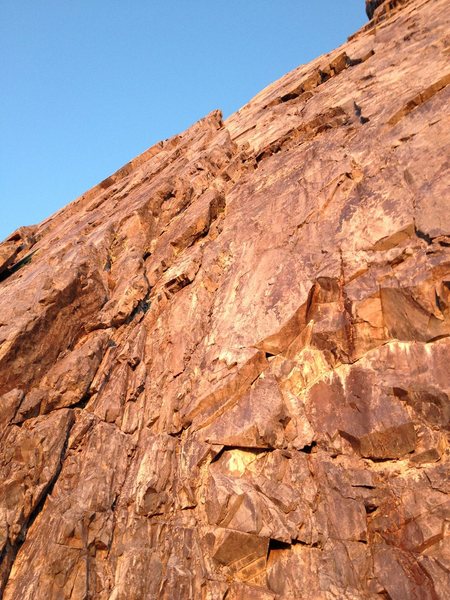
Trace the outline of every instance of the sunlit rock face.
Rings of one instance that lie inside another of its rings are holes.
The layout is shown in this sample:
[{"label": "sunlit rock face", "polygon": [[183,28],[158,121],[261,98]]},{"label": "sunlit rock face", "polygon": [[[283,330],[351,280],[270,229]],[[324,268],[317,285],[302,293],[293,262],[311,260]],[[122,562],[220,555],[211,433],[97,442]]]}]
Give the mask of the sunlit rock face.
[{"label": "sunlit rock face", "polygon": [[381,22],[370,23],[344,46],[284,76],[224,122],[216,111],[182,134],[155,146],[42,224],[17,231],[0,246],[0,576],[4,600],[82,600],[199,599],[203,600],[340,599],[445,600],[450,589],[448,440],[450,415],[450,212],[448,158],[450,89],[448,1],[412,1],[394,7]]}]

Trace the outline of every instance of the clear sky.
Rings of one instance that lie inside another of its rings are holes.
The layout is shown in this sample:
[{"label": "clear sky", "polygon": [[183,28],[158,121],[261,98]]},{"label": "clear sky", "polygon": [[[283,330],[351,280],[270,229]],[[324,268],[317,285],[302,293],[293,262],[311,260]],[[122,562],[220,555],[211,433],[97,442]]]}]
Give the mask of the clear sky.
[{"label": "clear sky", "polygon": [[366,21],[364,0],[0,0],[0,241],[18,226],[37,223],[103,179],[129,160],[159,140],[180,132],[213,109],[220,108],[226,117],[244,104],[264,87],[297,66],[335,48]]}]

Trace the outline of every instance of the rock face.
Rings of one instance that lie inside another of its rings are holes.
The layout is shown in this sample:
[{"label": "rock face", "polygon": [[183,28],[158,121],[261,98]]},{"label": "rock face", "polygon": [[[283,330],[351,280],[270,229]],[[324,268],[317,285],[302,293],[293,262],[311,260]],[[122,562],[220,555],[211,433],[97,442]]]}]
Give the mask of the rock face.
[{"label": "rock face", "polygon": [[372,19],[377,8],[384,3],[384,0],[366,0],[366,12],[369,19]]},{"label": "rock face", "polygon": [[412,0],[395,7],[380,24],[366,26],[343,47],[285,76],[224,122],[216,111],[182,134],[153,147],[39,226],[21,229],[0,245],[0,578],[4,600],[82,600],[200,599],[205,600],[341,599],[444,600],[450,588],[449,498],[450,358],[450,210],[448,169],[450,76],[447,0]]},{"label": "rock face", "polygon": [[[366,12],[369,19],[376,17],[377,19],[383,15],[390,14],[393,9],[398,7],[404,4],[410,0],[366,0]],[[380,7],[383,7],[378,10],[376,10]]]}]

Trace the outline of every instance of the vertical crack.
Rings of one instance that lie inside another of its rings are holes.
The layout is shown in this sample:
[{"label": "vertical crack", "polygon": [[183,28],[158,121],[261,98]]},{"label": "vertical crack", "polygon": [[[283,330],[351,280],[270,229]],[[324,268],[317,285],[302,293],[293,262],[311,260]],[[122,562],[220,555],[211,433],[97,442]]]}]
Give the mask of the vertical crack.
[{"label": "vertical crack", "polygon": [[28,531],[32,526],[44,507],[47,499],[51,494],[61,473],[67,450],[70,434],[75,421],[73,411],[71,411],[71,415],[68,424],[64,443],[62,447],[57,467],[53,476],[43,490],[28,518],[23,524],[15,542],[13,544],[8,540],[0,557],[0,598],[2,598],[17,556],[26,538]]}]

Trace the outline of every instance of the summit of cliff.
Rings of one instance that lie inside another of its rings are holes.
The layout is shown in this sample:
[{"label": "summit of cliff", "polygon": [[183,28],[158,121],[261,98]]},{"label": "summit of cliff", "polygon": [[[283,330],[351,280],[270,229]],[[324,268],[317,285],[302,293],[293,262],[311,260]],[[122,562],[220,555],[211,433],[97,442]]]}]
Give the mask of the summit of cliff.
[{"label": "summit of cliff", "polygon": [[340,599],[445,600],[450,588],[449,524],[450,322],[449,67],[450,36],[447,0],[366,3],[372,20],[340,48],[290,72],[226,120],[216,110],[183,133],[154,146],[38,226],[18,229],[0,245],[0,590],[5,600],[135,600],[150,599],[255,600]]}]

